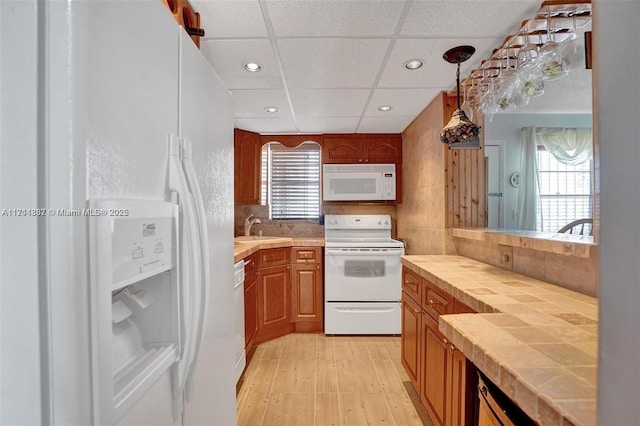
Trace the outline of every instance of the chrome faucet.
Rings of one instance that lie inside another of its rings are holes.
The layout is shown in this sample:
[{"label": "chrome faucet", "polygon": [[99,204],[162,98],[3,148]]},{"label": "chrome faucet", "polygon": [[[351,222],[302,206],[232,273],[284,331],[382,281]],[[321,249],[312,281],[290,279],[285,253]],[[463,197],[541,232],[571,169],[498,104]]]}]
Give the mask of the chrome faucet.
[{"label": "chrome faucet", "polygon": [[245,237],[250,235],[252,225],[261,223],[260,219],[256,217],[252,214],[245,219],[244,228],[244,233]]}]

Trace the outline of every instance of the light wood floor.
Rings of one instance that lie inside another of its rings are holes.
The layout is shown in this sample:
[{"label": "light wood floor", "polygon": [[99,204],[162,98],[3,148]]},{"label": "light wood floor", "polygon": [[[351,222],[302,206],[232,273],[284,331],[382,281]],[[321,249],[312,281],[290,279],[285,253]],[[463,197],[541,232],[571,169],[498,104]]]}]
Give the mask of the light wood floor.
[{"label": "light wood floor", "polygon": [[261,425],[285,426],[326,425],[395,425],[399,426],[432,425],[413,388],[400,362],[400,337],[326,336],[322,334],[291,334],[259,345],[250,364],[245,372],[244,381],[237,397],[238,425],[256,426]]}]

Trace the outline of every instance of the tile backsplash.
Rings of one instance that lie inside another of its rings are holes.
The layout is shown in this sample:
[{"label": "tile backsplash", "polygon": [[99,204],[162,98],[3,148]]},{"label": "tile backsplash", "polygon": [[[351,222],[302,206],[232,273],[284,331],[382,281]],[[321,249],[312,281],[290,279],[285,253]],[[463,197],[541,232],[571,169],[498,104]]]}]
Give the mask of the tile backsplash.
[{"label": "tile backsplash", "polygon": [[[315,221],[294,220],[290,221],[270,221],[269,218],[268,206],[258,205],[236,205],[234,215],[235,230],[234,234],[237,236],[244,235],[244,222],[247,217],[252,214],[260,219],[261,223],[253,225],[251,229],[251,235],[259,235],[260,231],[266,236],[303,237],[319,237],[324,236],[324,226]],[[396,236],[396,207],[391,205],[368,205],[344,204],[336,205],[332,204],[322,206],[322,214],[387,214],[391,216],[392,222],[392,236]]]}]

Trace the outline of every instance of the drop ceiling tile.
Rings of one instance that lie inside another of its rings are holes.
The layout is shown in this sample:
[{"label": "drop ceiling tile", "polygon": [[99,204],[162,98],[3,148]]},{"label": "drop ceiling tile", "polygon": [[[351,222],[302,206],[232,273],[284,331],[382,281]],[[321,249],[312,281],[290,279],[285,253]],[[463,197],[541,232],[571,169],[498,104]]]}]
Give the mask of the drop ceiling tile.
[{"label": "drop ceiling tile", "polygon": [[246,1],[235,0],[231,1],[190,0],[190,4],[201,16],[201,26],[205,31],[205,38],[232,38],[249,37],[256,38],[269,36],[267,30],[258,0]]},{"label": "drop ceiling tile", "polygon": [[298,127],[301,133],[354,133],[360,117],[301,117],[297,119]]},{"label": "drop ceiling tile", "polygon": [[290,89],[305,88],[369,88],[373,83],[378,73],[390,39],[347,39],[323,38],[321,39],[286,39],[278,40],[278,45],[287,84]]},{"label": "drop ceiling tile", "polygon": [[357,130],[358,133],[402,133],[407,126],[414,120],[415,116],[397,116],[395,117],[363,117],[361,120]]},{"label": "drop ceiling tile", "polygon": [[310,89],[308,90],[291,90],[290,94],[294,111],[297,117],[316,117],[326,115],[334,117],[339,117],[343,116],[352,117],[359,117],[363,111],[370,91],[367,89]]},{"label": "drop ceiling tile", "polygon": [[[234,116],[240,118],[251,118],[260,117],[277,118],[292,117],[291,111],[289,105],[285,92],[282,90],[231,90],[232,95]],[[274,106],[280,109],[277,113],[268,113],[263,109]]]},{"label": "drop ceiling tile", "polygon": [[[469,44],[476,48],[476,52],[471,59],[461,65],[461,78],[465,77],[471,69],[478,66],[483,59],[489,56],[493,49],[500,43],[501,39],[397,39],[377,87],[388,88],[435,88],[448,90],[455,85],[456,65],[446,62],[442,57],[443,53],[454,46]],[[421,68],[414,70],[407,70],[403,65],[407,60],[414,58],[419,58],[425,61]]]},{"label": "drop ceiling tile", "polygon": [[540,7],[540,0],[503,0],[453,1],[449,0],[441,1],[414,1],[400,31],[401,36],[461,37],[498,37],[502,39],[508,35],[517,32],[522,21],[533,17]]},{"label": "drop ceiling tile", "polygon": [[405,1],[382,1],[378,0],[358,1],[266,1],[276,37],[302,36],[389,36],[393,34],[404,5]]},{"label": "drop ceiling tile", "polygon": [[[380,117],[405,116],[417,116],[431,101],[441,90],[436,89],[376,89],[365,111],[365,116]],[[392,106],[392,110],[384,112],[379,110],[378,107],[384,105]]]},{"label": "drop ceiling tile", "polygon": [[[282,82],[278,66],[269,39],[252,39],[250,40],[202,40],[201,45],[201,51],[221,78],[228,89],[282,89]],[[243,69],[243,65],[248,62],[257,62],[262,66],[262,70],[254,73],[248,72]]]},{"label": "drop ceiling tile", "polygon": [[298,130],[294,121],[292,118],[234,118],[234,126],[239,129],[260,133],[286,134],[287,133],[298,133]]}]

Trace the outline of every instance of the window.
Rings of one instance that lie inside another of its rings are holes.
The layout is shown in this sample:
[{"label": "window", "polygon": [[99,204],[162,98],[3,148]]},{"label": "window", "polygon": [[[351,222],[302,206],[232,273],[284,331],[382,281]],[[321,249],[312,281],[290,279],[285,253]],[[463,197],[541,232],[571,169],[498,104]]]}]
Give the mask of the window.
[{"label": "window", "polygon": [[581,164],[572,166],[560,162],[542,146],[538,146],[537,154],[539,182],[540,190],[538,200],[539,213],[537,220],[537,230],[545,232],[556,232],[566,224],[577,219],[593,217],[592,210],[592,160],[586,161]]},{"label": "window", "polygon": [[262,175],[262,203],[269,206],[270,220],[318,220],[320,213],[320,146],[314,142],[305,142],[295,148],[288,148],[277,142],[272,142],[263,146],[262,151],[261,171]]}]

